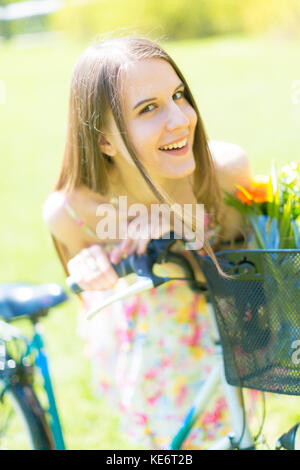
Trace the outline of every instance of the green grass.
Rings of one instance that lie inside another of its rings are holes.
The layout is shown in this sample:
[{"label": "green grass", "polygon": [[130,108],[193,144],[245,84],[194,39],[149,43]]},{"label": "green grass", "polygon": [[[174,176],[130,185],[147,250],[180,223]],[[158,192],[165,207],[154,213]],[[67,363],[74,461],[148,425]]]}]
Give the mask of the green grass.
[{"label": "green grass", "polygon": [[[55,256],[50,238],[41,218],[42,203],[53,186],[60,165],[64,145],[69,87],[72,69],[78,55],[87,46],[59,42],[21,46],[14,42],[0,45],[0,80],[5,81],[7,94],[5,105],[0,103],[1,145],[0,174],[1,199],[0,204],[1,221],[1,252],[0,281],[64,282],[64,276]],[[197,99],[200,111],[210,138],[238,143],[248,151],[254,172],[268,171],[272,159],[282,163],[299,158],[300,105],[292,103],[292,85],[300,78],[299,43],[275,42],[268,39],[234,38],[223,38],[175,43],[170,43],[165,46],[182,68]],[[83,343],[77,334],[77,302],[74,298],[70,303],[58,308],[44,321],[46,338],[49,351],[56,390],[68,447],[74,449],[128,448],[134,447],[117,429],[117,417],[104,400],[94,396],[90,384],[90,366],[83,354]],[[294,397],[272,397],[268,402],[267,431],[272,440],[278,433],[280,422],[287,426],[300,418],[299,399]]]}]

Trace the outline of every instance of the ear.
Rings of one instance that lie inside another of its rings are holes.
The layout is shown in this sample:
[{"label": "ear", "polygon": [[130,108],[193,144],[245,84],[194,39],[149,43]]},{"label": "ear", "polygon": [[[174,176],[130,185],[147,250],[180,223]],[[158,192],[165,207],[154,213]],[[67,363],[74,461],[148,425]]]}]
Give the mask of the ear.
[{"label": "ear", "polygon": [[112,142],[108,141],[104,134],[100,132],[99,138],[98,139],[100,150],[105,154],[111,157],[113,157],[115,156],[117,152],[115,147]]}]

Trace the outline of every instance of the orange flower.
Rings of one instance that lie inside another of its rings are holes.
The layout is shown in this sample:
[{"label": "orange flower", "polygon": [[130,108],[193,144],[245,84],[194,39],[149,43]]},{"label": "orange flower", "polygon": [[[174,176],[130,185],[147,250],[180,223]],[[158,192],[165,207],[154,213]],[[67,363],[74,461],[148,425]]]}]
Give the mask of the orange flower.
[{"label": "orange flower", "polygon": [[269,189],[270,181],[268,176],[262,175],[257,175],[251,182],[250,186],[248,188],[244,188],[238,185],[237,186],[238,190],[236,195],[238,199],[247,204],[250,205],[254,202],[255,203],[262,203],[268,201]]}]

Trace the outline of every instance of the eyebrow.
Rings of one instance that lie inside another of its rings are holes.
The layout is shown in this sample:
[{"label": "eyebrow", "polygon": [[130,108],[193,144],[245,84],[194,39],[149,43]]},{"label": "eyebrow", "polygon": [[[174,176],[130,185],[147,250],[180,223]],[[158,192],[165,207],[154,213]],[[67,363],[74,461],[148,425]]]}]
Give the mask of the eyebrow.
[{"label": "eyebrow", "polygon": [[[155,97],[150,98],[144,99],[138,102],[133,108],[133,110],[134,110],[143,104],[147,102],[152,101],[158,99]],[[175,89],[174,92],[175,92],[180,88],[185,85],[184,84],[182,81]]]}]

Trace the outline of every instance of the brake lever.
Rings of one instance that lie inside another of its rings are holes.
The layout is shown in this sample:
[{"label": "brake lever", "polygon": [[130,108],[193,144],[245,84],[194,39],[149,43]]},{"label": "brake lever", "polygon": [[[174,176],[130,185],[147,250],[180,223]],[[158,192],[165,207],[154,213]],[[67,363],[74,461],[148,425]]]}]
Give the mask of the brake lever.
[{"label": "brake lever", "polygon": [[97,314],[106,307],[116,302],[124,299],[129,296],[144,292],[155,287],[151,278],[138,276],[136,281],[131,285],[122,290],[118,291],[111,295],[106,299],[104,299],[96,308],[88,310],[86,317],[89,320],[93,318]]},{"label": "brake lever", "polygon": [[[159,277],[153,274],[153,267],[155,263],[162,263],[166,257],[169,250],[176,241],[174,232],[169,232],[169,238],[163,239],[152,239],[148,244],[146,254],[140,255],[139,256],[135,253],[122,260],[116,265],[112,264],[112,266],[120,278],[135,272],[140,277],[147,277],[151,279],[153,283],[154,288],[163,283],[168,279]],[[79,287],[72,277],[68,277],[66,280],[67,285],[72,292],[79,294],[83,292],[83,289]]]},{"label": "brake lever", "polygon": [[[106,307],[117,301],[121,300],[131,295],[143,292],[163,284],[173,279],[169,277],[161,277],[154,274],[153,269],[154,264],[158,263],[162,263],[167,260],[169,251],[171,247],[176,241],[174,232],[170,232],[169,238],[162,239],[152,239],[148,244],[146,254],[140,255],[139,256],[135,253],[126,258],[121,260],[117,265],[112,265],[119,277],[124,277],[132,273],[137,273],[137,280],[131,285],[124,289],[111,295],[106,299],[105,299],[95,308],[88,311],[87,318],[90,319]],[[84,291],[69,277],[67,280],[68,287],[74,292],[78,294]]]},{"label": "brake lever", "polygon": [[[116,265],[112,265],[119,277],[124,277],[132,273],[137,273],[137,280],[131,285],[111,295],[105,299],[96,307],[87,312],[87,319],[91,319],[98,313],[106,307],[117,301],[121,300],[131,295],[144,292],[150,289],[157,287],[162,284],[169,281],[169,278],[157,276],[153,273],[153,265],[158,262],[157,255],[158,248],[155,244],[147,250],[147,253],[139,256],[135,253],[122,260]],[[66,282],[69,288],[75,293],[79,294],[84,291],[69,277]],[[162,258],[167,248],[164,245],[164,250],[160,249],[160,258]]]},{"label": "brake lever", "polygon": [[[156,287],[168,280],[167,278],[156,276],[153,272],[153,265],[156,263],[152,256],[150,258],[147,254],[139,255],[139,256],[135,253],[122,260],[117,264],[112,264],[112,266],[120,278],[136,272],[138,278],[146,278],[151,279],[152,287]],[[74,280],[71,276],[66,279],[67,285],[72,292],[79,294],[84,291]]]}]

